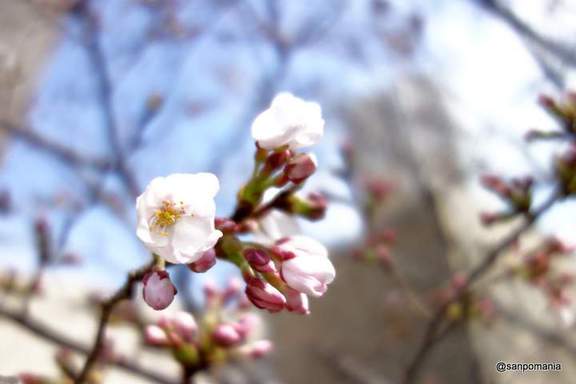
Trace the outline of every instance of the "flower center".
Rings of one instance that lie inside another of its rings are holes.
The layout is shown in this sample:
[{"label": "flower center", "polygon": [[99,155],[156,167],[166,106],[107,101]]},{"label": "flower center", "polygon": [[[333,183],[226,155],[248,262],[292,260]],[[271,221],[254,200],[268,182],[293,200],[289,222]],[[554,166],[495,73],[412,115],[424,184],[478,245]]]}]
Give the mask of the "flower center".
[{"label": "flower center", "polygon": [[160,235],[167,236],[168,234],[167,230],[172,226],[185,214],[185,210],[183,206],[184,203],[181,200],[177,205],[173,202],[168,200],[164,200],[160,208],[155,211],[151,219],[150,225],[152,229],[158,231]]}]

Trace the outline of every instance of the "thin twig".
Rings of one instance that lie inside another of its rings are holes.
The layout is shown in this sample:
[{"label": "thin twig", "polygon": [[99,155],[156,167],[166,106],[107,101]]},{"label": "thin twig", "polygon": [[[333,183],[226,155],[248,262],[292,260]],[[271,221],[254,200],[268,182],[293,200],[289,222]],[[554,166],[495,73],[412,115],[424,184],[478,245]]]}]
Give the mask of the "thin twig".
[{"label": "thin twig", "polygon": [[526,218],[522,225],[515,230],[498,245],[490,251],[480,264],[471,271],[465,281],[465,285],[457,292],[452,299],[446,301],[434,314],[428,324],[422,341],[419,348],[411,361],[407,367],[402,382],[406,384],[414,383],[422,366],[430,352],[439,340],[438,329],[443,323],[446,317],[446,311],[450,305],[457,302],[467,293],[474,283],[478,281],[494,264],[502,253],[515,244],[520,237],[532,227],[536,220],[562,198],[561,193],[555,192],[539,208]]},{"label": "thin twig", "polygon": [[[9,309],[0,304],[0,317],[10,321],[19,326],[27,330],[41,338],[57,345],[84,355],[88,355],[91,351],[83,345],[62,335],[58,334],[43,324],[23,314]],[[129,361],[122,359],[110,361],[110,364],[132,374],[142,377],[154,382],[164,384],[175,384],[172,380]]]},{"label": "thin twig", "polygon": [[86,0],[75,9],[75,13],[84,25],[85,39],[85,50],[95,73],[99,101],[102,107],[102,111],[109,143],[113,153],[115,168],[122,182],[130,194],[135,198],[140,192],[138,182],[129,168],[127,162],[119,136],[119,131],[114,109],[113,100],[113,89],[108,66],[98,38],[99,36],[99,28],[96,16],[91,10]]},{"label": "thin twig", "polygon": [[81,373],[75,381],[75,384],[81,384],[85,382],[91,370],[99,358],[105,342],[105,333],[112,313],[117,304],[124,300],[131,298],[134,287],[155,264],[155,259],[146,265],[130,273],[127,278],[123,286],[109,299],[102,304],[102,308],[96,336],[93,346],[87,358]]},{"label": "thin twig", "polygon": [[0,123],[0,129],[13,137],[33,146],[35,148],[49,153],[58,159],[66,163],[84,167],[94,168],[100,170],[105,170],[110,168],[111,164],[107,159],[94,157],[93,158],[82,155],[67,147],[57,142],[52,141],[31,129],[27,127],[21,127],[8,121],[2,120]]},{"label": "thin twig", "polygon": [[576,51],[569,47],[548,39],[537,32],[529,25],[522,20],[514,13],[509,9],[501,4],[496,0],[476,0],[479,4],[506,22],[519,34],[550,54],[555,56],[563,63],[572,66],[576,66]]}]

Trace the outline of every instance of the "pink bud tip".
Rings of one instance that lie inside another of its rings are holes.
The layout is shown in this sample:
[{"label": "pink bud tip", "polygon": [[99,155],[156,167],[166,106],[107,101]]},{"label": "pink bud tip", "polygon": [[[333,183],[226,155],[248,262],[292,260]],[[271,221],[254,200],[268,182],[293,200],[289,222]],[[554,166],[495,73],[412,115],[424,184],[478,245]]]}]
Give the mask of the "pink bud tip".
[{"label": "pink bud tip", "polygon": [[189,339],[195,335],[197,331],[198,327],[196,322],[192,314],[185,312],[178,312],[172,315],[172,322],[177,332],[185,339]]},{"label": "pink bud tip", "polygon": [[242,340],[241,336],[232,324],[221,324],[216,327],[212,335],[213,341],[217,344],[224,347],[229,347],[233,346],[237,344]]},{"label": "pink bud tip", "polygon": [[378,202],[380,202],[386,199],[394,189],[394,185],[392,183],[379,179],[375,178],[367,181],[366,184],[366,189],[374,199]]},{"label": "pink bud tip", "polygon": [[498,215],[490,212],[482,212],[480,215],[480,219],[481,223],[485,226],[488,226],[494,224],[498,219]]},{"label": "pink bud tip", "polygon": [[252,333],[260,324],[260,318],[256,314],[252,313],[246,313],[241,316],[237,322],[233,324],[234,327],[239,334],[245,340],[251,332]]},{"label": "pink bud tip", "polygon": [[291,159],[286,166],[284,170],[284,175],[291,181],[296,184],[300,184],[315,172],[317,167],[317,161],[314,155],[307,154],[298,154]]},{"label": "pink bud tip", "polygon": [[307,315],[310,313],[308,296],[293,289],[289,288],[285,291],[286,301],[287,299],[286,307],[288,311],[300,314]]},{"label": "pink bud tip", "polygon": [[467,284],[467,279],[465,275],[461,273],[456,273],[452,278],[451,284],[454,289],[456,290],[460,290],[464,288]]},{"label": "pink bud tip", "polygon": [[146,327],[144,334],[144,338],[146,343],[151,345],[162,346],[168,344],[168,339],[164,330],[160,327],[156,325],[150,325]]},{"label": "pink bud tip", "polygon": [[282,293],[268,283],[258,278],[247,279],[247,284],[245,292],[249,300],[257,307],[261,309],[265,309],[271,312],[278,312],[282,310],[286,304],[286,300]]},{"label": "pink bud tip", "polygon": [[273,343],[268,340],[259,340],[247,346],[246,351],[245,350],[246,355],[254,359],[258,359],[266,356],[272,352],[273,348]]},{"label": "pink bud tip", "polygon": [[239,295],[242,290],[243,286],[242,280],[236,277],[234,277],[229,280],[228,284],[225,289],[223,295],[223,300],[224,302],[228,302],[239,296]]},{"label": "pink bud tip", "polygon": [[44,383],[44,379],[40,376],[28,373],[23,373],[19,375],[20,382],[23,384],[40,384]]},{"label": "pink bud tip", "polygon": [[227,218],[216,218],[215,221],[215,226],[216,228],[224,233],[235,233],[239,228],[238,229],[238,224],[232,220]]},{"label": "pink bud tip", "polygon": [[203,253],[203,255],[196,261],[187,265],[189,269],[195,272],[199,273],[203,273],[207,271],[213,267],[216,263],[216,254],[213,248]]},{"label": "pink bud tip", "polygon": [[273,272],[277,271],[269,256],[267,252],[262,249],[250,248],[245,250],[243,254],[245,258],[255,270],[264,273]]},{"label": "pink bud tip", "polygon": [[554,108],[556,104],[553,98],[547,95],[540,95],[538,99],[539,104],[545,107],[550,109]]},{"label": "pink bud tip", "polygon": [[209,280],[204,283],[203,289],[206,300],[210,301],[220,296],[221,293],[216,284],[211,280]]}]

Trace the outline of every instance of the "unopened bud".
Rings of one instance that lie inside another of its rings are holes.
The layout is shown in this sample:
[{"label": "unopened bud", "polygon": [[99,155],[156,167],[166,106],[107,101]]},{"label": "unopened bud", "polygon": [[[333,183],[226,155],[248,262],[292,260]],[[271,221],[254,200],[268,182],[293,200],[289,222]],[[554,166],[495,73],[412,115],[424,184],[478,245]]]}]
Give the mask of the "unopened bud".
[{"label": "unopened bud", "polygon": [[207,271],[213,267],[216,263],[216,251],[212,248],[203,253],[201,257],[196,261],[192,263],[187,264],[188,268],[194,272],[203,273]]},{"label": "unopened bud", "polygon": [[246,282],[247,284],[245,292],[250,301],[257,307],[261,309],[265,309],[271,312],[278,312],[282,310],[286,304],[286,300],[282,293],[268,283],[258,278],[248,278]]},{"label": "unopened bud", "polygon": [[378,178],[374,178],[366,181],[366,188],[370,196],[374,201],[379,203],[384,201],[394,189],[394,185],[391,183]]},{"label": "unopened bud", "polygon": [[325,196],[320,193],[312,192],[307,196],[307,200],[303,211],[301,215],[311,220],[319,220],[324,218],[326,212],[327,206],[327,200]]},{"label": "unopened bud", "polygon": [[290,158],[291,154],[289,150],[284,150],[280,151],[274,152],[267,157],[264,168],[263,172],[269,174],[280,168],[285,165],[289,158]]},{"label": "unopened bud", "polygon": [[168,344],[168,339],[164,330],[160,327],[156,325],[150,325],[145,328],[144,337],[145,342],[150,345],[163,346]]},{"label": "unopened bud", "polygon": [[168,307],[172,302],[177,292],[176,288],[172,283],[167,272],[163,270],[153,270],[145,275],[143,279],[143,297],[145,302],[152,308],[156,310],[162,310]]},{"label": "unopened bud", "polygon": [[214,282],[215,281],[209,280],[204,283],[203,289],[204,295],[206,299],[208,302],[213,301],[219,298],[221,294],[220,290],[218,288]]},{"label": "unopened bud", "polygon": [[194,339],[198,330],[198,326],[192,314],[185,312],[177,312],[171,316],[171,321],[174,328],[183,339],[190,342]]},{"label": "unopened bud", "polygon": [[248,248],[243,253],[245,258],[248,262],[256,271],[264,273],[273,272],[277,271],[274,264],[266,251],[262,249]]},{"label": "unopened bud", "polygon": [[375,249],[374,251],[376,256],[377,261],[378,261],[387,269],[388,269],[392,268],[393,264],[393,260],[389,249],[388,246],[384,245],[378,245]]},{"label": "unopened bud", "polygon": [[21,383],[24,384],[44,384],[48,382],[47,380],[42,377],[41,376],[29,373],[23,373],[18,376],[18,377]]},{"label": "unopened bud", "polygon": [[273,343],[268,340],[259,340],[248,345],[243,348],[242,352],[247,356],[254,359],[258,359],[267,356],[273,349]]},{"label": "unopened bud", "polygon": [[214,331],[212,335],[213,341],[218,345],[225,347],[229,347],[233,346],[237,344],[242,340],[241,336],[234,327],[230,324],[219,324]]},{"label": "unopened bud", "polygon": [[298,154],[289,161],[284,170],[284,174],[286,178],[296,184],[300,184],[304,181],[316,171],[317,165],[317,160],[314,154]]},{"label": "unopened bud", "polygon": [[223,302],[225,303],[230,301],[239,296],[239,295],[242,290],[243,285],[242,281],[238,278],[234,277],[229,280],[229,281],[223,293]]},{"label": "unopened bud", "polygon": [[286,307],[288,311],[293,312],[300,314],[306,315],[310,314],[308,296],[293,289],[289,288],[284,292],[287,300]]},{"label": "unopened bud", "polygon": [[261,324],[260,317],[253,313],[246,313],[241,316],[237,322],[233,324],[234,327],[243,339],[246,339],[249,335],[251,333]]},{"label": "unopened bud", "polygon": [[216,218],[215,221],[215,225],[216,229],[217,229],[224,233],[234,233],[239,230],[239,228],[238,224],[234,221],[230,219],[226,218]]}]

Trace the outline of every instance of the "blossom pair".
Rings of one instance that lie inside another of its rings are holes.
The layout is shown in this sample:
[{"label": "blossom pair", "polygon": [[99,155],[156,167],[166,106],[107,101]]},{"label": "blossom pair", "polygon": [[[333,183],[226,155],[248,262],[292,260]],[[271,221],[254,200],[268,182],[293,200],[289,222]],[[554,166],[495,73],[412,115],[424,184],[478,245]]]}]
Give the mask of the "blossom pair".
[{"label": "blossom pair", "polygon": [[[136,201],[138,218],[137,235],[150,251],[172,263],[187,264],[196,262],[208,251],[215,246],[223,233],[214,226],[216,208],[214,199],[219,189],[219,181],[215,175],[208,173],[174,174],[153,179],[144,192]],[[275,97],[269,109],[257,116],[252,125],[252,136],[261,148],[274,149],[285,147],[294,149],[316,144],[323,135],[324,123],[318,103],[307,102],[287,93],[281,93]],[[288,167],[290,175],[295,179],[302,178],[310,174],[310,170],[316,166],[298,156],[295,161]]]},{"label": "blossom pair", "polygon": [[328,257],[328,253],[325,247],[315,240],[305,236],[299,235],[281,239],[276,242],[269,252],[262,249],[247,249],[244,253],[247,260],[255,270],[262,273],[268,279],[263,279],[252,276],[245,276],[247,296],[255,306],[273,312],[278,312],[284,309],[303,314],[309,314],[308,296],[319,297],[323,295],[335,277],[335,270]]}]

